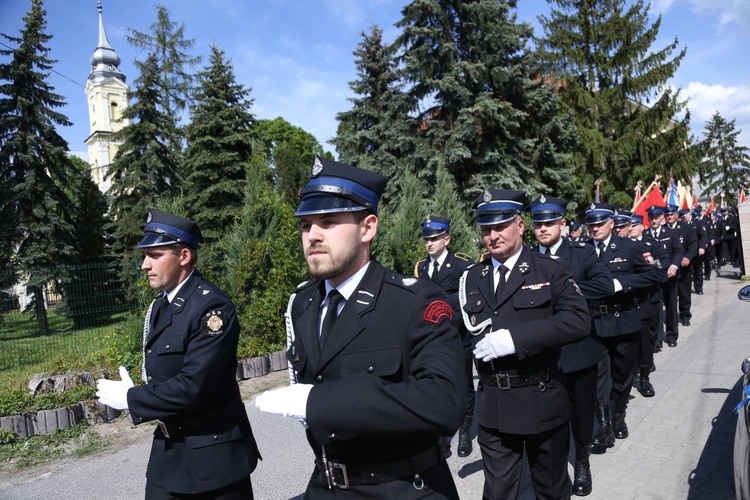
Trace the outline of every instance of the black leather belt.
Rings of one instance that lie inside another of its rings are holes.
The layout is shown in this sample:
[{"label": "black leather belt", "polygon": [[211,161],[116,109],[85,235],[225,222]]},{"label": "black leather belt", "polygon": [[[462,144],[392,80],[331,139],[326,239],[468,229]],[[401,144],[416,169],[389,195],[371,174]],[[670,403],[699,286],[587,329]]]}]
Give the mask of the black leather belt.
[{"label": "black leather belt", "polygon": [[157,421],[158,426],[166,438],[173,438],[188,435],[222,418],[233,414],[232,409],[237,402],[233,401],[218,408],[187,419],[167,422],[160,420]]},{"label": "black leather belt", "polygon": [[[547,382],[552,378],[549,370],[542,370],[544,371],[518,374],[508,374],[502,373],[488,374],[480,373],[479,376],[482,383],[488,386],[495,387],[505,390],[509,390],[515,388],[530,386],[540,384]],[[540,390],[544,391],[544,386],[540,385]]]},{"label": "black leather belt", "polygon": [[624,311],[636,308],[638,307],[637,299],[631,297],[630,299],[616,303],[605,303],[589,302],[589,307],[592,313],[604,315],[609,314],[618,314]]},{"label": "black leather belt", "polygon": [[433,467],[443,459],[439,448],[436,444],[411,457],[385,463],[365,465],[348,465],[328,458],[316,459],[317,466],[327,479],[329,488],[334,488],[348,490],[351,486],[383,483],[401,479],[409,478],[416,482],[422,482],[419,474]]}]

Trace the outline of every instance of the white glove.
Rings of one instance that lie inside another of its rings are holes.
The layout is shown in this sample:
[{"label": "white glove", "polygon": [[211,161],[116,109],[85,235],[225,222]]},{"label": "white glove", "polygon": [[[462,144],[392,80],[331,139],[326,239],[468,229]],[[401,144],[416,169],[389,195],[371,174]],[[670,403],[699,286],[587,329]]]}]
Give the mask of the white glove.
[{"label": "white glove", "polygon": [[135,386],[126,368],[120,365],[119,372],[122,380],[118,381],[105,379],[101,379],[97,380],[97,390],[96,394],[101,404],[106,405],[119,410],[128,410],[127,394],[128,390]]},{"label": "white glove", "polygon": [[492,331],[477,343],[476,347],[473,352],[475,358],[480,359],[486,363],[494,359],[510,355],[515,354],[515,347],[511,336],[509,330],[505,329],[501,329],[496,331]]},{"label": "white glove", "polygon": [[291,416],[300,419],[306,419],[306,409],[308,397],[313,385],[311,384],[292,384],[290,386],[265,392],[256,398],[255,405],[262,412],[281,415],[285,417]]}]

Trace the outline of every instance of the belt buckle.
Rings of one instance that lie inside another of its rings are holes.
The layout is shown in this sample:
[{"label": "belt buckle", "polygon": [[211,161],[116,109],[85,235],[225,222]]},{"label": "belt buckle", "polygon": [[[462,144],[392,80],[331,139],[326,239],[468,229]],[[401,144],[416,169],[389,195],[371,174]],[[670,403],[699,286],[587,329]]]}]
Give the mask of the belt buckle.
[{"label": "belt buckle", "polygon": [[599,310],[600,314],[608,314],[608,306],[605,304],[600,304],[599,306]]},{"label": "belt buckle", "polygon": [[[497,387],[503,390],[511,390],[510,379],[510,374],[497,373],[495,375],[497,383]],[[504,381],[504,384],[501,382]]]},{"label": "belt buckle", "polygon": [[171,437],[168,431],[167,426],[163,421],[159,420],[157,422],[159,427],[162,431],[165,437],[169,439]]},{"label": "belt buckle", "polygon": [[337,488],[345,490],[349,490],[350,488],[349,480],[346,465],[341,463],[327,461],[327,466],[330,476],[329,475],[331,484]]}]

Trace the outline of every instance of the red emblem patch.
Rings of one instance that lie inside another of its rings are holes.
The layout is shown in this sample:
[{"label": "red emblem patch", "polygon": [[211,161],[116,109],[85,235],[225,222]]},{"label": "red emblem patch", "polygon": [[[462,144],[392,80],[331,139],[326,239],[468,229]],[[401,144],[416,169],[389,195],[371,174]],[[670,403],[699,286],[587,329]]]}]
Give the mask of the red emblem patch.
[{"label": "red emblem patch", "polygon": [[452,320],[453,310],[446,302],[442,301],[433,301],[426,309],[424,315],[424,320],[437,324],[441,318],[446,317]]}]

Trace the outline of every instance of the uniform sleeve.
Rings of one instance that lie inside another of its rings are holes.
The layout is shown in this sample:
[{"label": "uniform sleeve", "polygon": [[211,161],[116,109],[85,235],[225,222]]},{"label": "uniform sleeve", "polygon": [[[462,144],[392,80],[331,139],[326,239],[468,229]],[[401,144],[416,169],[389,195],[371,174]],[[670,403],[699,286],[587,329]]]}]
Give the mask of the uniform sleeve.
[{"label": "uniform sleeve", "polygon": [[680,240],[678,231],[674,229],[673,234],[671,241],[672,245],[671,265],[675,265],[677,268],[681,267],[681,262],[684,255],[684,248]]},{"label": "uniform sleeve", "polygon": [[581,292],[573,280],[571,268],[567,260],[554,261],[560,264],[555,266],[550,281],[552,289],[553,314],[541,319],[528,321],[511,327],[509,329],[519,360],[535,355],[547,349],[554,348],[583,339],[590,334],[590,317],[587,304]]},{"label": "uniform sleeve", "polygon": [[[636,290],[647,288],[654,284],[662,282],[662,272],[657,263],[651,248],[639,242],[632,242],[632,246],[630,246],[631,255],[634,265],[634,273],[626,274],[616,277],[623,287],[623,293],[632,292]],[[674,243],[680,244],[676,237]]]},{"label": "uniform sleeve", "polygon": [[611,274],[603,263],[597,257],[595,251],[586,249],[577,251],[585,251],[585,257],[583,260],[583,272],[585,280],[576,282],[586,299],[591,300],[600,299],[608,297],[615,294],[613,278]]},{"label": "uniform sleeve", "polygon": [[[463,418],[466,402],[465,376],[462,347],[458,332],[451,321],[452,310],[447,303],[445,294],[439,287],[425,284],[419,287],[416,294],[407,306],[409,312],[388,311],[399,323],[405,338],[401,343],[401,356],[408,357],[408,370],[397,382],[364,371],[361,375],[353,374],[315,386],[310,393],[307,405],[307,423],[316,440],[323,444],[329,443],[333,435],[340,440],[384,433],[438,433],[442,435],[452,434],[459,426]],[[385,314],[382,310],[370,313]]]},{"label": "uniform sleeve", "polygon": [[[173,323],[162,335],[174,335],[175,342],[168,344],[169,349],[184,349],[182,367],[177,374],[162,382],[138,386],[128,391],[128,403],[132,419],[135,424],[156,419],[185,418],[202,411],[214,409],[212,405],[224,403],[234,396],[235,391],[229,391],[222,385],[234,380],[236,369],[236,351],[239,333],[239,326],[233,305],[224,297],[214,294],[211,299],[188,305],[189,309],[180,313],[185,322],[182,330],[178,330],[178,324]],[[218,401],[218,394],[225,395],[226,401]],[[186,336],[184,328],[189,330]]]}]

